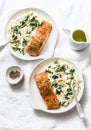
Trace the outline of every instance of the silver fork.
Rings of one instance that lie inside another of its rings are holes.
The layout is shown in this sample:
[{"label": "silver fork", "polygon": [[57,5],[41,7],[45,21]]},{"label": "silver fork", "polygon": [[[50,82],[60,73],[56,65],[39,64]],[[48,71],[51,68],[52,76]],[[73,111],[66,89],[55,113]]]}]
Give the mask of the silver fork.
[{"label": "silver fork", "polygon": [[0,50],[1,50],[9,43],[11,42],[9,41],[8,41],[5,43],[0,45]]},{"label": "silver fork", "polygon": [[70,85],[73,92],[76,104],[76,108],[79,116],[80,118],[84,118],[84,112],[80,103],[78,102],[77,97],[74,90],[73,84],[73,80],[71,80],[71,84]]}]

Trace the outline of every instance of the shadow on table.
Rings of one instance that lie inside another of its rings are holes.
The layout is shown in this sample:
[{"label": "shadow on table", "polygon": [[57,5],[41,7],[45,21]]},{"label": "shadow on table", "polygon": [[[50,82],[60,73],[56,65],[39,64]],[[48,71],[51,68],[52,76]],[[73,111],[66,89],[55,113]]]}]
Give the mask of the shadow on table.
[{"label": "shadow on table", "polygon": [[16,59],[14,60],[22,64],[25,63],[26,64],[31,62],[32,61],[33,62],[40,61],[40,59],[36,60],[27,60],[21,59],[15,56],[11,53],[10,53],[12,57],[12,58]]},{"label": "shadow on table", "polygon": [[64,118],[64,120],[68,118],[66,117],[70,118],[71,116],[75,116],[76,113],[73,112],[75,112],[75,108],[74,108],[68,112],[62,113],[55,113],[57,114],[47,113],[46,112],[39,110],[34,110],[35,114],[40,117],[44,117],[48,118],[53,119],[53,118],[57,120]]},{"label": "shadow on table", "polygon": [[24,76],[23,78],[18,84],[12,85],[10,84],[11,89],[15,92],[16,90],[16,92],[20,92],[24,90],[24,86],[23,88],[24,84],[23,86],[24,82]]},{"label": "shadow on table", "polygon": [[84,117],[82,120],[83,123],[86,128],[90,127],[89,126],[89,121],[86,116],[85,110],[84,107],[88,104],[86,104],[89,99],[88,99],[86,85],[86,80],[85,75],[83,75],[84,81],[84,91],[81,101],[82,107],[84,111],[85,116]]}]

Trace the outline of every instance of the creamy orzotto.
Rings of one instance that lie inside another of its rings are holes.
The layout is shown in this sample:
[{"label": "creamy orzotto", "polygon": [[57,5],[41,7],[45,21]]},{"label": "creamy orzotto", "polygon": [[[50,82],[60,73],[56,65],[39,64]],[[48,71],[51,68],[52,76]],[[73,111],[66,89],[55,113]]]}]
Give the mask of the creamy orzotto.
[{"label": "creamy orzotto", "polygon": [[73,84],[75,95],[78,95],[79,93],[81,88],[80,85],[82,82],[81,76],[79,74],[73,66],[72,64],[66,61],[62,60],[58,60],[52,63],[48,66],[47,67],[45,71],[47,72],[49,81],[50,81],[51,86],[54,92],[57,96],[61,104],[61,106],[67,106],[73,101],[74,97],[75,97],[71,87],[71,82],[73,79]]},{"label": "creamy orzotto", "polygon": [[14,51],[18,51],[22,54],[25,54],[25,50],[24,50],[26,46],[28,43],[29,42],[31,41],[32,35],[33,37],[36,33],[36,31],[39,25],[41,25],[42,20],[41,20],[40,16],[37,16],[39,15],[33,12],[29,11],[30,12],[20,14],[20,15],[15,18],[11,20],[8,26],[8,37],[10,41],[11,46]]}]

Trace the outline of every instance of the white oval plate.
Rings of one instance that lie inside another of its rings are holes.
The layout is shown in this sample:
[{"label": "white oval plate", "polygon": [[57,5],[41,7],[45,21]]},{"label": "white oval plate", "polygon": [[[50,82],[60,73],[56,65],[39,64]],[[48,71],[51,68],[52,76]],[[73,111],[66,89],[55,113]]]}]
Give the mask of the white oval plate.
[{"label": "white oval plate", "polygon": [[59,109],[51,110],[47,110],[47,109],[40,94],[38,89],[35,83],[34,78],[35,74],[39,73],[45,70],[46,67],[51,63],[60,59],[61,60],[63,60],[69,63],[73,66],[74,66],[74,67],[79,74],[82,80],[80,93],[79,93],[77,97],[78,101],[81,99],[83,93],[84,87],[84,82],[83,78],[82,73],[77,64],[75,66],[75,63],[73,63],[65,59],[57,58],[50,58],[45,60],[44,60],[39,63],[34,69],[31,74],[29,82],[30,94],[30,98],[32,107],[35,109],[42,110],[46,112],[53,113],[62,113],[67,111],[71,109],[76,105],[75,100],[69,105],[66,107],[60,107]]},{"label": "white oval plate", "polygon": [[7,45],[10,52],[12,54],[16,57],[23,60],[34,60],[48,58],[52,56],[54,51],[55,46],[57,41],[58,34],[56,26],[52,18],[45,12],[39,9],[35,8],[28,8],[26,9],[25,9],[18,11],[11,16],[7,23],[5,30],[5,36],[7,41],[9,41],[7,37],[8,31],[8,25],[10,22],[10,21],[14,19],[20,15],[26,12],[26,13],[30,11],[32,11],[40,15],[42,19],[47,21],[51,23],[53,28],[52,29],[52,30],[43,48],[38,56],[36,57],[31,56],[26,53],[25,55],[20,54],[19,52],[15,52],[10,45],[10,44]]}]

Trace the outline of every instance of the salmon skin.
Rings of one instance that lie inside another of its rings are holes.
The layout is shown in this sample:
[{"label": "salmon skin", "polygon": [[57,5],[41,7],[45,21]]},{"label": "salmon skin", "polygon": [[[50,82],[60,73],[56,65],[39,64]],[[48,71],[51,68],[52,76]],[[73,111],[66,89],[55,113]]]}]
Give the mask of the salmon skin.
[{"label": "salmon skin", "polygon": [[41,50],[49,35],[52,29],[52,25],[46,21],[44,19],[41,24],[38,28],[35,35],[33,36],[30,42],[26,47],[25,50],[29,55],[34,56],[38,56]]},{"label": "salmon skin", "polygon": [[40,95],[41,95],[48,110],[56,109],[60,107],[60,105],[59,100],[58,100],[56,95],[54,93],[50,85],[50,83],[48,79],[47,74],[46,72],[42,72],[38,74],[36,74],[34,78],[38,89],[40,93]]}]

